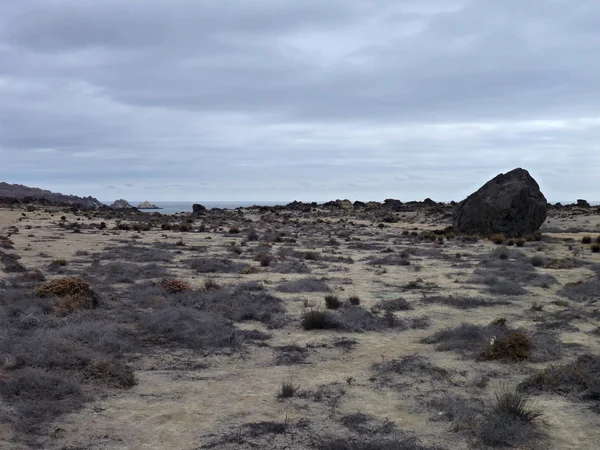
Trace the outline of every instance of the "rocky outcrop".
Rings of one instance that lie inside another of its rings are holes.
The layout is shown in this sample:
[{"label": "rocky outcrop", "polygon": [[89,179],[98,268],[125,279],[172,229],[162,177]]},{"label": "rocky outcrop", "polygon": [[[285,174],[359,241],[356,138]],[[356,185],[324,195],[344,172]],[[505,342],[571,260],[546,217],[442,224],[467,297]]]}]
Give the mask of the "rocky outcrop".
[{"label": "rocky outcrop", "polygon": [[383,205],[384,208],[394,212],[398,212],[402,210],[402,206],[403,204],[400,200],[394,199],[385,199]]},{"label": "rocky outcrop", "polygon": [[312,209],[317,207],[319,205],[315,202],[310,203],[294,200],[293,202],[289,203],[285,206],[285,209],[291,211],[306,212],[310,212]]},{"label": "rocky outcrop", "polygon": [[119,199],[114,202],[110,207],[114,209],[129,209],[134,208],[128,201],[123,199]]},{"label": "rocky outcrop", "polygon": [[548,206],[546,198],[540,190],[538,184],[525,169],[517,168],[505,174],[500,174],[485,184],[477,191],[458,204],[453,215],[453,227],[460,232],[474,232],[482,234],[503,233],[509,236],[519,236],[537,231],[546,219]]},{"label": "rocky outcrop", "polygon": [[0,182],[0,201],[4,204],[12,203],[17,204],[21,201],[28,204],[34,203],[38,203],[46,205],[73,206],[77,206],[86,209],[97,209],[103,206],[102,202],[90,196],[86,197],[80,197],[73,195],[68,195],[52,192],[48,190],[16,184],[9,184],[4,182]]},{"label": "rocky outcrop", "polygon": [[353,209],[353,205],[351,201],[347,199],[342,200],[338,199],[336,200],[327,202],[322,205],[324,207],[331,208],[335,208],[339,209],[348,210],[348,211]]},{"label": "rocky outcrop", "polygon": [[149,202],[150,201],[144,201],[137,206],[138,209],[162,209],[154,204]]},{"label": "rocky outcrop", "polygon": [[207,210],[208,209],[204,206],[200,204],[193,204],[192,206],[193,214],[199,215],[205,213]]},{"label": "rocky outcrop", "polygon": [[591,206],[588,201],[587,201],[584,199],[578,199],[576,205],[576,206],[586,208],[590,208]]}]

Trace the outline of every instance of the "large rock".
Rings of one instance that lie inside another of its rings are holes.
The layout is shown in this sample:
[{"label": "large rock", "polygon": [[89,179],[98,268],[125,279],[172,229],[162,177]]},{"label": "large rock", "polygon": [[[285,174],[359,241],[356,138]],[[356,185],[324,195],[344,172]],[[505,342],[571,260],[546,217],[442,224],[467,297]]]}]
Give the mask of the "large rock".
[{"label": "large rock", "polygon": [[193,210],[193,214],[197,215],[201,215],[205,213],[207,210],[207,209],[204,205],[200,204],[193,204],[192,208]]},{"label": "large rock", "polygon": [[457,205],[453,215],[453,227],[460,232],[475,232],[483,234],[503,233],[509,236],[519,236],[537,231],[545,221],[548,207],[546,198],[540,190],[538,184],[525,169],[517,168],[505,174],[498,175]]},{"label": "large rock", "polygon": [[114,202],[110,207],[114,209],[129,209],[134,208],[127,200],[123,199],[119,199]]},{"label": "large rock", "polygon": [[144,201],[137,206],[138,209],[163,209],[154,204],[149,202],[150,201]]}]

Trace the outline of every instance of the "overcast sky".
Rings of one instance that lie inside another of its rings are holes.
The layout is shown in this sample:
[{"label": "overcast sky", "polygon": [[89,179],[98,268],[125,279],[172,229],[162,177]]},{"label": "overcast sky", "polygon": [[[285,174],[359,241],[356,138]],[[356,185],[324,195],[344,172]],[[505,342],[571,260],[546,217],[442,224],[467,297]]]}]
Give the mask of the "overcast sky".
[{"label": "overcast sky", "polygon": [[600,199],[600,0],[41,0],[0,0],[0,180],[111,200],[122,197],[132,200],[227,200],[272,201],[348,199],[460,200],[496,174],[518,167],[526,168],[538,181],[549,200]]}]

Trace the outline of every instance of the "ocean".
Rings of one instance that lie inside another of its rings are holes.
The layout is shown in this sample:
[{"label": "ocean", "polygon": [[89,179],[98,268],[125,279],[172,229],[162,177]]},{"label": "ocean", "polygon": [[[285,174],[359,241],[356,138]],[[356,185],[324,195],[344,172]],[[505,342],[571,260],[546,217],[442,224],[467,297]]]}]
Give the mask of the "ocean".
[{"label": "ocean", "polygon": [[[200,201],[180,202],[162,202],[158,201],[154,202],[150,201],[150,202],[163,209],[148,209],[150,210],[142,209],[140,211],[152,213],[157,212],[163,214],[171,214],[192,212],[192,206],[195,202],[201,204],[208,209],[218,208],[223,209],[234,209],[240,207],[247,207],[255,205],[266,206],[285,205],[290,202],[235,202],[231,201],[217,202],[204,202]],[[142,202],[140,201],[129,201],[131,205],[136,206]],[[106,203],[110,205],[112,203]]]},{"label": "ocean", "polygon": [[[240,207],[249,207],[255,205],[265,206],[286,205],[291,202],[245,202],[241,201],[237,202],[232,201],[214,202],[203,202],[199,201],[181,202],[159,202],[161,201],[154,202],[150,202],[163,209],[151,210],[140,210],[140,211],[153,213],[154,212],[158,212],[162,214],[171,214],[192,212],[192,206],[195,202],[203,205],[208,209],[218,208],[223,209],[234,209]],[[575,203],[575,201],[565,201],[560,203],[564,205]],[[135,206],[141,203],[141,201],[131,201],[130,204]],[[596,201],[590,201],[590,205],[600,205],[600,202]],[[112,204],[112,202],[104,202],[108,205]],[[550,201],[551,205],[557,202]]]}]

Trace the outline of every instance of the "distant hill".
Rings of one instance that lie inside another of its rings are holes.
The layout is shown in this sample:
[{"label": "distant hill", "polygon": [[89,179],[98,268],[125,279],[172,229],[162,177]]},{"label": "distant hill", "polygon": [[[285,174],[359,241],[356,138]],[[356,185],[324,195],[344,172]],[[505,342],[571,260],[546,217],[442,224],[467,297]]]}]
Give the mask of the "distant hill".
[{"label": "distant hill", "polygon": [[80,197],[73,195],[66,195],[59,193],[54,193],[48,190],[16,184],[9,184],[4,182],[0,182],[0,198],[4,203],[16,200],[22,200],[26,202],[37,201],[48,204],[75,205],[79,205],[86,208],[98,208],[103,206],[102,202],[92,197]]}]

